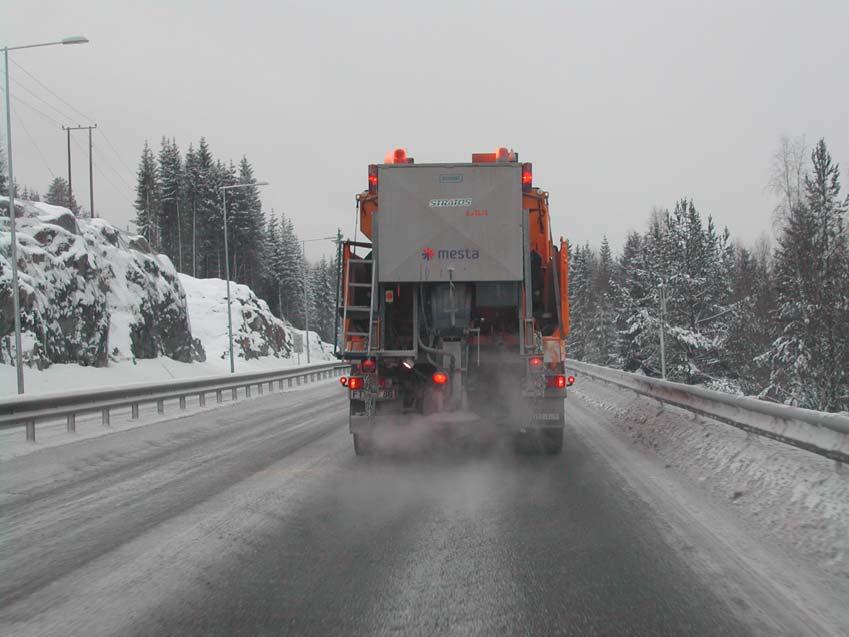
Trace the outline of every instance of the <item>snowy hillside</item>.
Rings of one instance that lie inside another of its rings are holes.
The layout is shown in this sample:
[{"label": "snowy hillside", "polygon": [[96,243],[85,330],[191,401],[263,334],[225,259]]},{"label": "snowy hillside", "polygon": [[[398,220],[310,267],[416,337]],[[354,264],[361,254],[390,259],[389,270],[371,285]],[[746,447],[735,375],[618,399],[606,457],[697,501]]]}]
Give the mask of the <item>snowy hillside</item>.
[{"label": "snowy hillside", "polygon": [[[240,365],[261,359],[294,359],[297,364],[297,355],[294,349],[294,334],[300,334],[303,338],[304,331],[294,329],[291,325],[273,315],[264,301],[258,298],[248,286],[231,283],[231,308],[235,351]],[[229,366],[227,328],[226,281],[221,279],[197,279],[180,273],[179,278],[186,293],[192,334],[203,343],[209,365],[216,365],[216,360]],[[322,343],[315,332],[310,332],[310,352],[312,362],[332,360],[332,345]],[[305,353],[300,362],[306,363]]]},{"label": "snowy hillside", "polygon": [[[28,393],[216,374],[229,372],[225,281],[218,279],[197,280],[177,273],[168,257],[151,252],[144,237],[129,235],[101,219],[78,219],[66,208],[17,200],[17,234],[24,358]],[[270,313],[268,306],[245,285],[231,285],[234,342],[238,371],[258,370],[298,364],[299,358],[293,347],[295,329]],[[0,218],[0,396],[15,394],[13,320],[9,252],[10,238],[8,217]],[[312,362],[330,361],[332,349],[310,333]]]}]

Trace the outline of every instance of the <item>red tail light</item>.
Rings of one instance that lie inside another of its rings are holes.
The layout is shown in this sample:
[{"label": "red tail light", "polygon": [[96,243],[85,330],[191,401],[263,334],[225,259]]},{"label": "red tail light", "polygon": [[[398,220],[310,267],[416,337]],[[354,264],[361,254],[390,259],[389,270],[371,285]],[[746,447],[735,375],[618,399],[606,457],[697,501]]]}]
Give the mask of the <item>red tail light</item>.
[{"label": "red tail light", "polygon": [[347,385],[350,390],[362,389],[364,385],[364,379],[361,377],[350,377],[348,380]]},{"label": "red tail light", "polygon": [[339,380],[342,386],[347,386],[348,382],[348,378],[344,376],[341,376]]},{"label": "red tail light", "polygon": [[542,367],[543,363],[543,361],[542,357],[533,357],[529,358],[528,363],[531,368],[538,368]]},{"label": "red tail light", "polygon": [[546,377],[546,384],[547,388],[562,389],[566,387],[566,377],[561,375],[554,375]]},{"label": "red tail light", "polygon": [[378,178],[377,165],[372,164],[368,166],[368,190],[370,194],[376,194],[378,189]]},{"label": "red tail light", "polygon": [[368,373],[373,373],[376,369],[377,365],[375,359],[367,359],[362,362],[361,367],[363,372]]},{"label": "red tail light", "polygon": [[448,374],[444,372],[438,371],[433,373],[432,378],[433,382],[438,385],[443,385],[447,383],[448,379]]},{"label": "red tail light", "polygon": [[575,377],[571,375],[567,377],[567,386],[572,386],[575,382]]},{"label": "red tail light", "polygon": [[522,185],[523,191],[527,191],[531,189],[533,184],[532,167],[532,163],[523,163],[522,166]]}]

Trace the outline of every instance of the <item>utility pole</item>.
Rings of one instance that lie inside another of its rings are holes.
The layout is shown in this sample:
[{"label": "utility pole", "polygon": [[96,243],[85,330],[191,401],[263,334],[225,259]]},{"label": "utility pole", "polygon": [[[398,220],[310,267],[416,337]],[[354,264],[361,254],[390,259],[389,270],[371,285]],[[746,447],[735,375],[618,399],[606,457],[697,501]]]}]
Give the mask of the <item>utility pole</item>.
[{"label": "utility pole", "polygon": [[97,128],[97,124],[90,126],[62,127],[67,133],[68,172],[69,207],[72,200],[71,169],[70,131],[74,130],[88,130],[89,146],[90,190],[90,214],[93,219],[95,216],[94,205],[93,182],[92,138],[92,130]]}]

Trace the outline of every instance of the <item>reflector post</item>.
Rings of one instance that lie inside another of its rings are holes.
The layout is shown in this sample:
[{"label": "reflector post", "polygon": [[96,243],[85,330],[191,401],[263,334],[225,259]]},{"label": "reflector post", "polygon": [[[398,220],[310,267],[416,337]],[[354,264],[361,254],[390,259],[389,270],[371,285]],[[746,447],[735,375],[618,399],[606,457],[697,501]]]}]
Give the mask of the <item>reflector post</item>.
[{"label": "reflector post", "polygon": [[572,386],[575,382],[575,377],[571,375],[567,377],[567,386]]},{"label": "reflector post", "polygon": [[341,376],[339,380],[341,385],[343,386],[347,386],[348,382],[348,378],[344,376]]}]

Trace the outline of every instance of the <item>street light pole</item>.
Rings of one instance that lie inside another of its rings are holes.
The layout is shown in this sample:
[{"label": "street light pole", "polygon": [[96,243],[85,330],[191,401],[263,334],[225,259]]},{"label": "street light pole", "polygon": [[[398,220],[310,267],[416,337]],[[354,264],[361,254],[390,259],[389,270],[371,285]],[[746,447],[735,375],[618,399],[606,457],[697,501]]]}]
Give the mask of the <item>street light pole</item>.
[{"label": "street light pole", "polygon": [[661,358],[662,378],[666,380],[665,338],[664,340],[665,324],[666,300],[666,288],[665,283],[661,283],[659,287],[660,301],[660,340]]},{"label": "street light pole", "polygon": [[224,229],[224,252],[226,287],[227,310],[228,324],[228,344],[230,368],[231,373],[235,373],[233,341],[231,301],[229,261],[227,215],[226,198],[226,191],[229,189],[268,185],[268,182],[254,182],[219,187],[222,193],[222,205]]},{"label": "street light pole", "polygon": [[75,44],[89,42],[86,38],[79,36],[65,38],[61,41],[11,47],[3,47],[4,56],[6,119],[7,155],[9,184],[8,188],[9,200],[8,205],[10,224],[10,257],[12,264],[12,289],[15,336],[15,353],[17,384],[17,394],[23,394],[25,389],[24,384],[20,314],[19,284],[17,266],[16,222],[15,203],[15,187],[13,167],[11,116],[9,70],[9,51],[30,48],[63,44]]},{"label": "street light pole", "polygon": [[221,188],[222,194],[223,224],[224,223],[224,255],[225,267],[226,289],[228,327],[228,345],[230,369],[231,374],[235,372],[234,363],[231,302],[230,285],[229,260],[227,219],[226,194],[227,187]]},{"label": "street light pole", "polygon": [[169,201],[175,201],[176,207],[177,226],[178,244],[178,257],[177,262],[178,272],[183,273],[182,260],[182,256],[183,252],[181,234],[181,221],[180,204],[179,193],[172,197],[166,197],[161,200],[162,202]]},{"label": "street light pole", "polygon": [[14,202],[15,196],[15,184],[13,170],[10,95],[8,55],[8,48],[5,48],[5,87],[6,109],[7,143],[9,214],[11,233],[11,251],[10,256],[12,271],[12,288],[14,319],[15,343],[15,356],[18,394],[24,394],[24,379],[22,361],[22,349],[19,298],[19,289],[17,265],[16,232],[16,215]]},{"label": "street light pole", "polygon": [[305,343],[307,360],[307,364],[310,364],[309,329],[309,312],[307,288],[308,283],[307,272],[307,266],[305,250],[306,239],[302,243],[303,278],[304,300],[305,326]]},{"label": "street light pole", "polygon": [[337,237],[321,237],[319,238],[302,240],[303,279],[304,299],[305,329],[305,336],[304,340],[306,349],[307,359],[307,363],[310,364],[309,333],[309,321],[308,290],[307,261],[305,251],[305,244],[309,242],[329,240],[336,240]]}]

